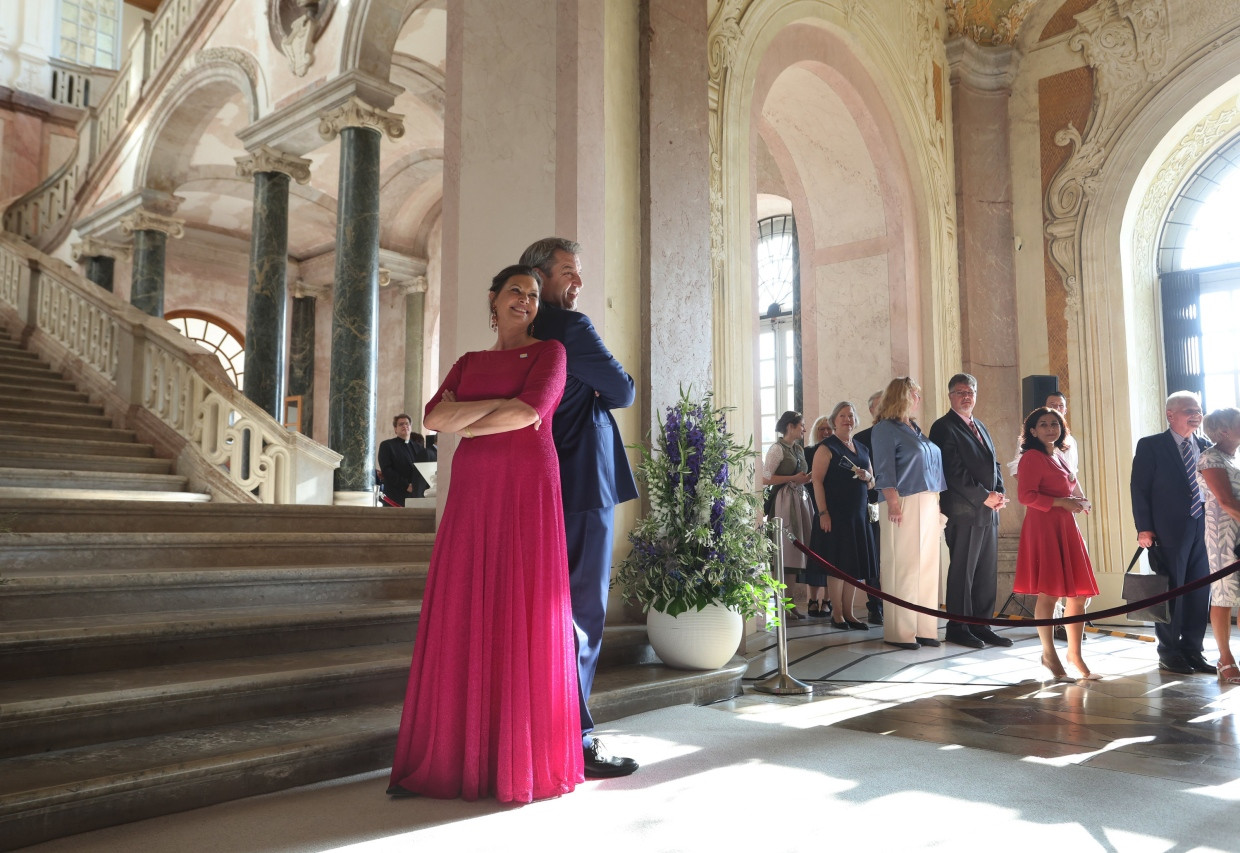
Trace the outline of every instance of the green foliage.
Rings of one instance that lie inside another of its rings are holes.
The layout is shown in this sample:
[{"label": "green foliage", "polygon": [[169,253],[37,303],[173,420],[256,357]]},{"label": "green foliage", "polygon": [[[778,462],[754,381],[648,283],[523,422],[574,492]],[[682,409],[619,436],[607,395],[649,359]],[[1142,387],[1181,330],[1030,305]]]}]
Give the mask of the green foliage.
[{"label": "green foliage", "polygon": [[707,393],[700,403],[692,401],[683,387],[678,404],[668,407],[666,419],[652,449],[650,435],[645,444],[633,446],[643,454],[635,475],[647,488],[650,510],[628,536],[634,549],[620,565],[612,583],[641,605],[675,616],[692,608],[698,611],[713,603],[738,610],[746,619],[764,611],[773,616],[772,598],[783,585],[771,577],[768,564],[774,548],[759,517],[758,496],[736,485],[732,476],[738,471],[752,476],[756,455],[751,442],[742,448],[726,429],[725,409],[715,408],[712,393]]}]

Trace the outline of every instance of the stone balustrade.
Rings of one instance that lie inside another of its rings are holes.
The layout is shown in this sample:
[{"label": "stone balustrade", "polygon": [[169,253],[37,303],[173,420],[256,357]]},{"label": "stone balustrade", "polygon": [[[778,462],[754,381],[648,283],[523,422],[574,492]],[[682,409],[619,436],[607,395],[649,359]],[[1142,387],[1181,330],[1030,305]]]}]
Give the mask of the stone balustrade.
[{"label": "stone balustrade", "polygon": [[[282,426],[233,386],[215,357],[179,334],[162,319],[151,317],[90,282],[63,263],[49,257],[9,235],[0,235],[0,311],[31,331],[31,342],[54,364],[71,364],[95,388],[108,387],[110,396],[148,413],[178,436],[194,459],[178,458],[178,468],[183,464],[211,467],[231,483],[230,493],[270,504],[332,504],[334,474],[342,455]],[[228,499],[217,491],[215,499]]]},{"label": "stone balustrade", "polygon": [[[71,105],[89,108],[77,126],[78,146],[65,163],[37,186],[10,204],[3,216],[3,229],[45,248],[40,238],[56,229],[71,212],[78,188],[91,169],[122,133],[133,110],[141,100],[145,83],[161,71],[172,51],[205,0],[164,0],[154,18],[131,42],[127,58],[101,97],[90,96],[96,107],[84,103]],[[63,64],[64,96],[74,91],[85,93],[87,88],[77,72],[69,74],[71,67]]]}]

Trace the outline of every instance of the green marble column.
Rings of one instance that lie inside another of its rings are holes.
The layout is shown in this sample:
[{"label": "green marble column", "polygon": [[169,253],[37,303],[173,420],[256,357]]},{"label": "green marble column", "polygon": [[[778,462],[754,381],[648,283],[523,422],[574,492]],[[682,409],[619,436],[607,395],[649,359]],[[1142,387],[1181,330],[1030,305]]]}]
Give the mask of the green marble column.
[{"label": "green marble column", "polygon": [[133,256],[131,295],[130,303],[142,311],[156,317],[163,317],[166,248],[167,234],[157,230],[139,229],[133,231]]},{"label": "green marble column", "polygon": [[255,171],[254,176],[254,199],[251,238],[251,252],[246,321],[244,394],[279,422],[284,418],[287,295],[287,266],[289,175],[275,171]]},{"label": "green marble column", "polygon": [[373,486],[375,461],[378,307],[380,134],[378,130],[348,125],[339,131],[341,152],[337,223],[335,278],[333,292],[332,338],[328,436],[328,445],[344,457],[334,476],[336,492],[370,492]]},{"label": "green marble column", "polygon": [[302,397],[301,424],[303,434],[313,438],[315,326],[316,299],[312,297],[294,298],[292,307],[288,378],[288,395]]},{"label": "green marble column", "polygon": [[85,258],[85,275],[89,280],[109,292],[114,292],[114,270],[115,262],[113,258],[100,255],[96,255]]}]

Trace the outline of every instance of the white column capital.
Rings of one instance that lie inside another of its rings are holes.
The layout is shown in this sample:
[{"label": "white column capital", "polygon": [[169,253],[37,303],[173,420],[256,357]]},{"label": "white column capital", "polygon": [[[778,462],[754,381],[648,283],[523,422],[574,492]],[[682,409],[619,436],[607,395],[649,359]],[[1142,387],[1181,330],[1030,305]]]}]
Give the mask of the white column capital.
[{"label": "white column capital", "polygon": [[129,259],[132,254],[132,249],[122,244],[104,240],[90,236],[85,236],[81,241],[71,245],[72,258],[76,261],[91,257],[108,257],[114,259]]},{"label": "white column capital", "polygon": [[162,232],[173,238],[181,238],[184,234],[184,220],[170,217],[154,213],[143,208],[138,208],[132,213],[124,217],[120,221],[121,230],[126,234],[131,234],[136,231],[143,230]]},{"label": "white column capital", "polygon": [[278,172],[288,175],[302,185],[309,183],[311,161],[279,150],[263,143],[246,156],[236,158],[236,171],[239,177],[250,178],[257,172]]},{"label": "white column capital", "polygon": [[395,140],[404,135],[403,115],[392,113],[373,106],[354,96],[349,98],[344,104],[336,108],[320,114],[319,134],[326,140],[333,140],[345,127],[358,127],[374,129],[386,134],[390,139]]}]

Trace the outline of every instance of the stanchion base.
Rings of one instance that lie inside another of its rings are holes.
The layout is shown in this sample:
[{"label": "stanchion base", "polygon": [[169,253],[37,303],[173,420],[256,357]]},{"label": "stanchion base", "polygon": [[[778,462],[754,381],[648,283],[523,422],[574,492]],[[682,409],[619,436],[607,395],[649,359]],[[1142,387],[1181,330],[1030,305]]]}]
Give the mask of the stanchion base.
[{"label": "stanchion base", "polygon": [[754,685],[754,689],[760,692],[776,695],[805,695],[813,693],[813,686],[802,682],[785,673],[778,673]]}]

